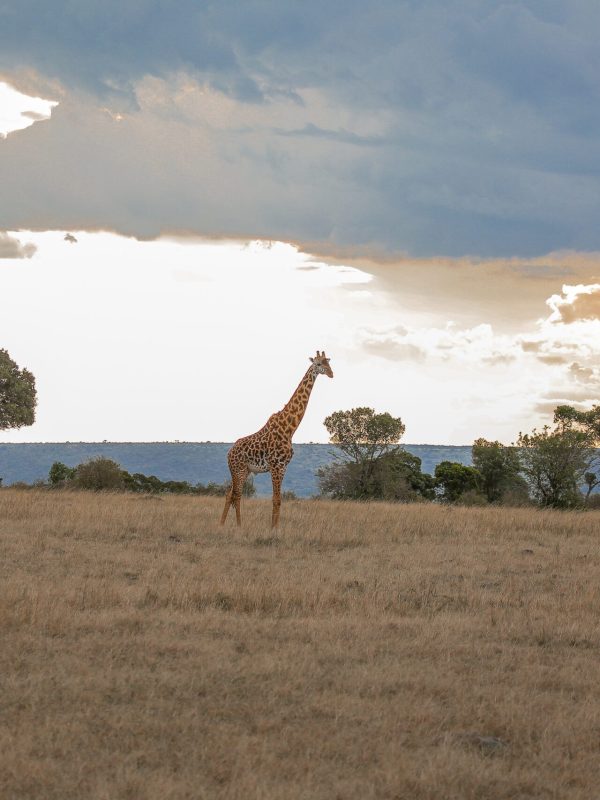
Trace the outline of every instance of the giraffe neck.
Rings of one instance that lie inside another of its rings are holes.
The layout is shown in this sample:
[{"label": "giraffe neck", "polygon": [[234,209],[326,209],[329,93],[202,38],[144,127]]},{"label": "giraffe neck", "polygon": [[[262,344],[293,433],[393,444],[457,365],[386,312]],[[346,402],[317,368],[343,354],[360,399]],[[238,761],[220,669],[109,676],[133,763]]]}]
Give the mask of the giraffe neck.
[{"label": "giraffe neck", "polygon": [[290,436],[296,431],[304,415],[317,375],[310,366],[288,402],[280,413],[285,425],[286,432],[289,432]]}]

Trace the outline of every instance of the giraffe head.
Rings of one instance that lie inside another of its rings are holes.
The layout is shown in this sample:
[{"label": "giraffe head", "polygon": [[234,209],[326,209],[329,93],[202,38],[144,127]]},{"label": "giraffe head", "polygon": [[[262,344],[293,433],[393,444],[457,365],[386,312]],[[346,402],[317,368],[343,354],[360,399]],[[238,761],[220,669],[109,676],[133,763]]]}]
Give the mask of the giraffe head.
[{"label": "giraffe head", "polygon": [[316,375],[320,374],[324,374],[333,379],[333,373],[329,364],[329,360],[324,351],[321,354],[318,350],[315,358],[309,358],[313,366],[313,370]]}]

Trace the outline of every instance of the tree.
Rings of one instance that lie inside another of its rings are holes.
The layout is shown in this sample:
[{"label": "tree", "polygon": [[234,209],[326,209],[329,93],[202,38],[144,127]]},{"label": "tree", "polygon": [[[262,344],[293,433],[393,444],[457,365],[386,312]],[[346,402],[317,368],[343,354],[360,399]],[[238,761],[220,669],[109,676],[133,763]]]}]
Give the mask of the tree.
[{"label": "tree", "polygon": [[577,430],[588,435],[590,444],[596,448],[594,455],[589,461],[588,470],[583,477],[583,482],[587,489],[584,496],[584,505],[590,506],[590,497],[594,489],[600,485],[600,448],[600,406],[596,405],[587,411],[581,411],[567,405],[563,405],[555,408],[554,423],[563,430]]},{"label": "tree", "polygon": [[591,472],[586,472],[584,476],[584,485],[588,488],[584,496],[584,505],[588,506],[590,503],[590,496],[595,488],[600,485],[600,477],[597,473]]},{"label": "tree", "polygon": [[572,508],[581,505],[584,500],[579,487],[585,480],[585,476],[596,457],[593,437],[589,431],[578,428],[572,421],[562,418],[553,430],[548,425],[538,432],[535,428],[531,434],[520,434],[517,444],[520,449],[520,458],[523,472],[533,497],[540,505],[556,508]]},{"label": "tree", "polygon": [[446,460],[437,464],[434,471],[435,485],[440,497],[444,502],[453,503],[459,501],[461,497],[467,493],[480,493],[482,477],[478,470],[474,467]]},{"label": "tree", "polygon": [[354,461],[338,461],[319,469],[317,475],[321,494],[327,495],[335,499],[373,499],[408,502],[423,499],[433,500],[435,495],[433,478],[429,474],[421,472],[421,459],[400,447],[375,459],[369,475],[365,477],[362,464]]},{"label": "tree", "polygon": [[496,441],[488,441],[483,438],[478,438],[472,445],[472,457],[473,465],[479,472],[481,476],[480,488],[489,503],[499,502],[509,494],[525,497],[527,496],[527,488],[524,480],[520,474],[521,467],[518,450],[513,447],[507,447]]},{"label": "tree", "polygon": [[388,412],[377,414],[372,408],[364,407],[360,407],[345,411],[338,411],[329,416],[324,420],[324,424],[330,436],[330,441],[338,446],[340,450],[357,463],[366,462],[371,463],[382,455],[395,448],[405,430],[405,426],[400,418],[394,418]]},{"label": "tree", "polygon": [[420,499],[432,500],[435,498],[434,479],[430,474],[421,472],[422,460],[400,447],[395,450],[380,457],[376,463],[375,474],[381,487],[382,499],[408,501]]},{"label": "tree", "polygon": [[600,405],[596,405],[587,411],[580,411],[569,405],[561,405],[556,408],[554,414],[554,423],[562,429],[574,429],[587,432],[597,445],[600,444]]},{"label": "tree", "polygon": [[35,420],[36,395],[35,378],[27,369],[19,369],[18,365],[12,360],[6,350],[0,348],[0,430],[15,428],[32,425]]},{"label": "tree", "polygon": [[[357,498],[373,496],[372,487],[376,465],[383,456],[396,452],[400,449],[397,445],[406,428],[401,419],[392,417],[388,412],[377,414],[372,408],[360,407],[345,411],[338,411],[324,419],[324,424],[330,436],[330,441],[338,446],[338,452],[346,456],[345,460],[337,466],[337,476],[349,482],[348,487],[352,486],[351,495]],[[327,467],[320,469],[324,482],[323,487],[327,482]]]}]

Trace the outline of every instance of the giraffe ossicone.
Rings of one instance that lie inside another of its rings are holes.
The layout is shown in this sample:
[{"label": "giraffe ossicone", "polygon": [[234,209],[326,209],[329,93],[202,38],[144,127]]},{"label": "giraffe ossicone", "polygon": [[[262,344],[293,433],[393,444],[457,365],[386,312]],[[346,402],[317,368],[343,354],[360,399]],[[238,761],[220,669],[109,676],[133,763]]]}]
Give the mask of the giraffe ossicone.
[{"label": "giraffe ossicone", "polygon": [[333,379],[329,359],[324,352],[317,351],[317,356],[310,358],[311,364],[288,402],[281,411],[274,413],[260,430],[255,433],[237,440],[228,452],[228,463],[232,479],[232,483],[225,500],[225,505],[221,519],[221,526],[225,523],[230,506],[235,506],[237,525],[241,525],[241,497],[243,485],[250,473],[271,472],[273,491],[272,528],[278,525],[281,501],[281,486],[286,469],[293,455],[292,438],[304,415],[317,376],[322,373]]}]

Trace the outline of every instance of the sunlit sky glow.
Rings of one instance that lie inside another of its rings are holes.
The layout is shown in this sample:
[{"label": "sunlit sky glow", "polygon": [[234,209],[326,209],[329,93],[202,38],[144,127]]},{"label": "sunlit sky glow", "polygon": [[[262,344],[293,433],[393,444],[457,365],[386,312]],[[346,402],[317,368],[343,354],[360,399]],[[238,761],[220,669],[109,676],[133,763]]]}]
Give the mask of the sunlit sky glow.
[{"label": "sunlit sky glow", "polygon": [[[2,434],[2,441],[153,440],[230,440],[255,430],[288,400],[316,349],[328,350],[335,380],[319,379],[297,441],[326,441],[323,418],[333,410],[365,404],[403,416],[407,442],[465,444],[480,436],[510,442],[522,431],[547,422],[559,402],[589,407],[600,394],[600,216],[597,37],[600,13],[593,3],[453,4],[453,9],[434,0],[412,6],[377,0],[366,17],[362,4],[346,4],[343,22],[320,3],[276,5],[246,3],[234,14],[180,8],[166,19],[149,1],[110,9],[86,0],[76,16],[15,5],[3,19],[0,42],[0,271],[3,303],[0,346],[35,373],[40,397],[35,426]],[[139,14],[144,16],[146,39],[137,35]]]},{"label": "sunlit sky glow", "polygon": [[384,281],[361,270],[325,264],[283,243],[247,242],[209,242],[191,239],[141,242],[112,234],[73,232],[76,242],[66,241],[62,232],[9,234],[36,252],[29,258],[2,261],[4,295],[11,298],[0,320],[0,336],[4,346],[35,372],[41,398],[35,427],[3,434],[6,441],[57,440],[229,440],[255,429],[284,404],[302,376],[313,350],[325,348],[332,358],[335,380],[319,379],[297,439],[301,441],[325,441],[322,419],[334,409],[366,404],[402,416],[407,425],[407,442],[465,443],[480,435],[512,440],[519,431],[546,419],[557,402],[591,400],[599,388],[600,323],[596,318],[563,322],[581,298],[593,296],[585,285],[557,286],[559,292],[543,299],[516,331],[504,332],[489,323],[447,319],[434,287],[423,285],[422,292],[431,298],[431,309],[414,311],[411,300],[389,291]]},{"label": "sunlit sky glow", "polygon": [[57,102],[28,96],[16,90],[5,82],[0,81],[0,138],[5,138],[9,132],[22,130],[34,124],[34,122],[50,118],[52,108],[57,105]]}]

